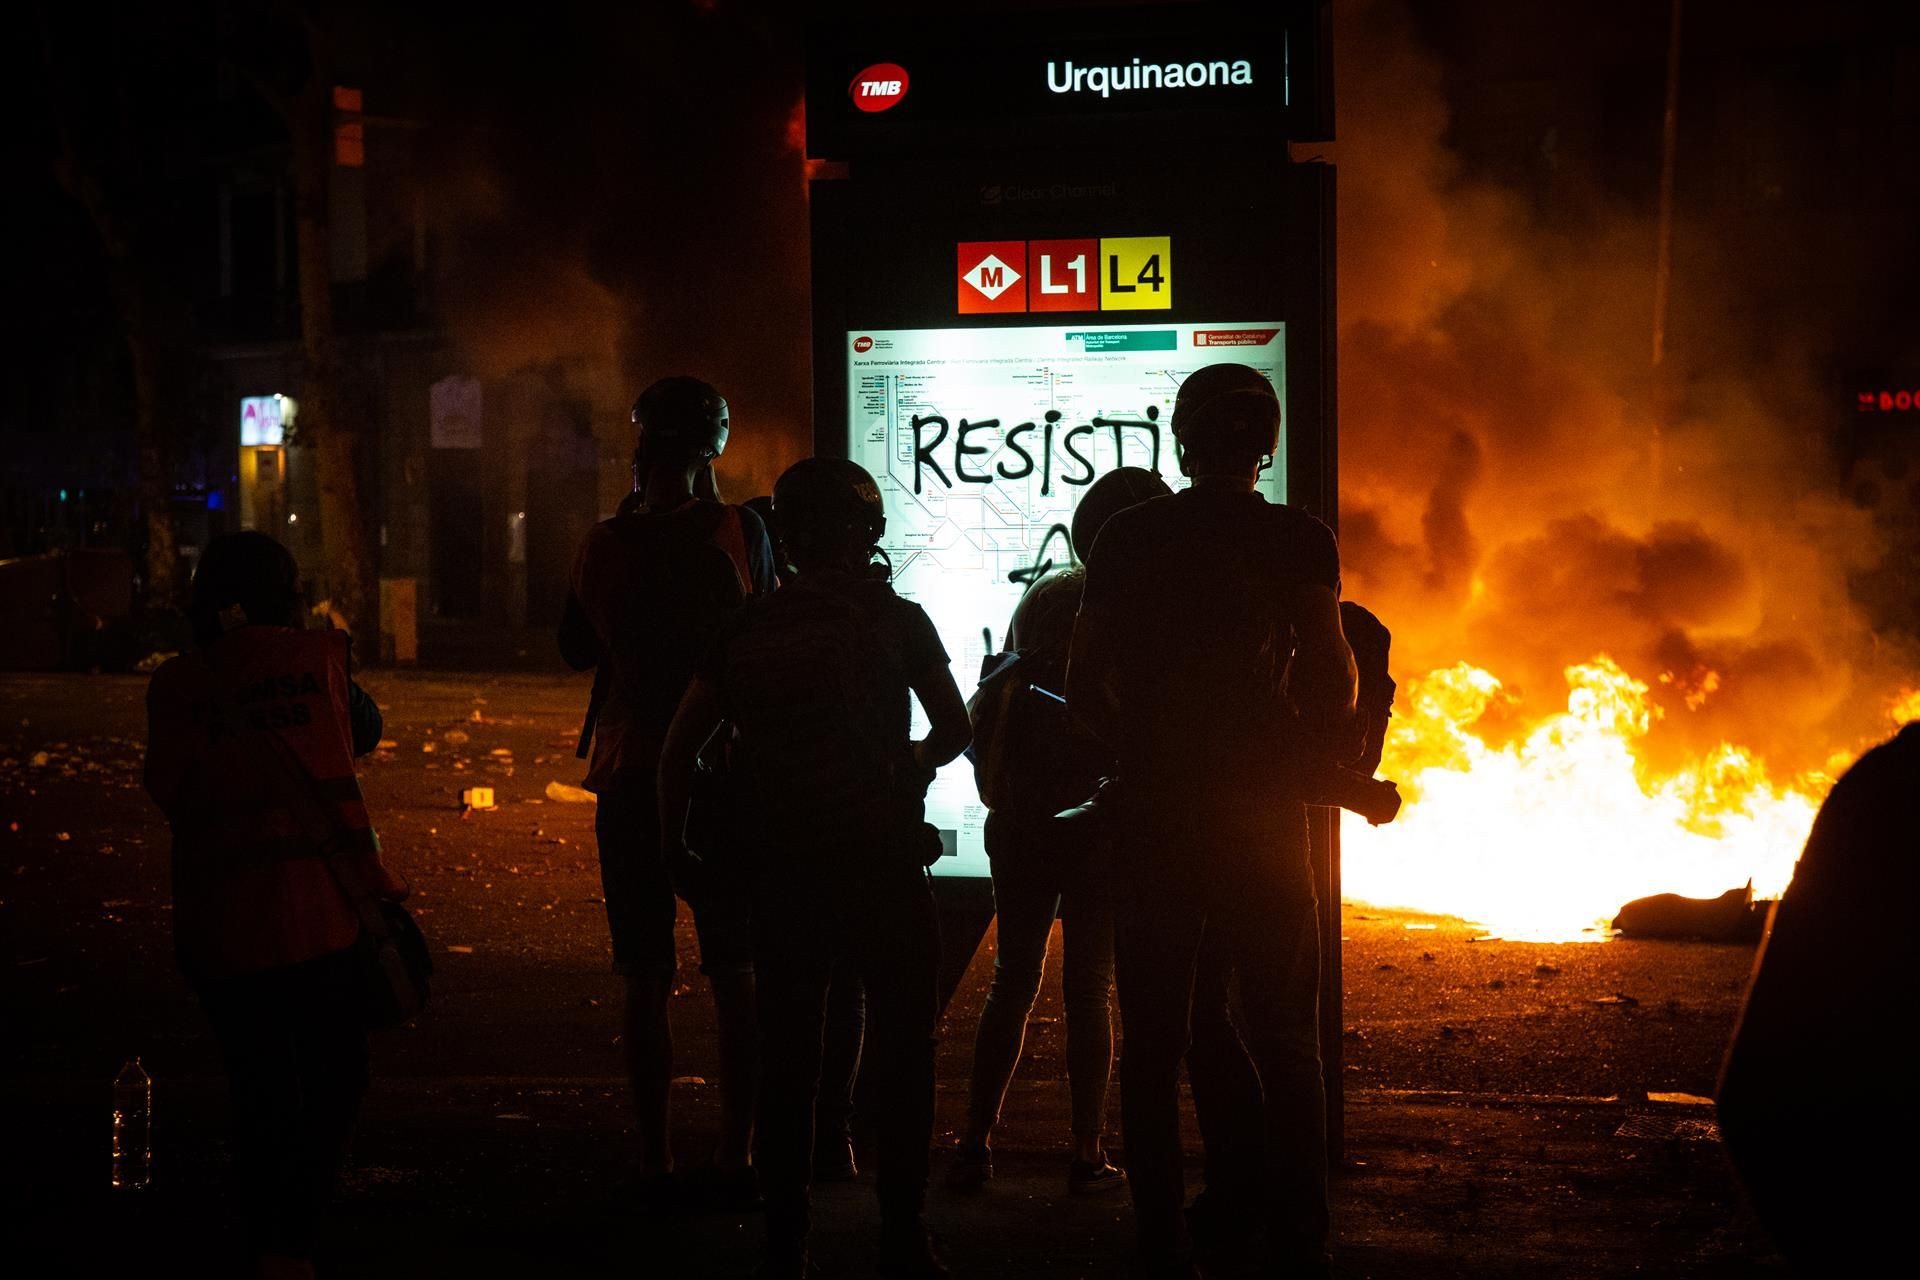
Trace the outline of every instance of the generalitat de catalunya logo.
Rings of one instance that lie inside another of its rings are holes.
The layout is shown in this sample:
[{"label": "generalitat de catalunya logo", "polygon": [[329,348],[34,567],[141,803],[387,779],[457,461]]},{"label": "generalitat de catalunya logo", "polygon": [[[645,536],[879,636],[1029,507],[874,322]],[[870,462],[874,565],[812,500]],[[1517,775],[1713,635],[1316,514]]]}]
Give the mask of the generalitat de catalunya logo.
[{"label": "generalitat de catalunya logo", "polygon": [[849,86],[849,94],[854,105],[863,112],[874,113],[884,111],[898,104],[906,95],[909,79],[907,71],[899,64],[881,63],[870,66],[856,75]]}]

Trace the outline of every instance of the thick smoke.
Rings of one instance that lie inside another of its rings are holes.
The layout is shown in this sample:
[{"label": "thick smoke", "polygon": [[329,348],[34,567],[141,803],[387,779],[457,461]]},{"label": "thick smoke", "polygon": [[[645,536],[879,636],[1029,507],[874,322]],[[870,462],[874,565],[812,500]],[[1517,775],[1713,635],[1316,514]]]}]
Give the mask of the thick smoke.
[{"label": "thick smoke", "polygon": [[800,93],[797,16],[779,7],[709,4],[557,6],[542,11],[535,41],[522,17],[458,15],[459,47],[435,60],[433,72],[446,78],[424,102],[456,105],[458,142],[433,158],[428,184],[445,237],[438,306],[472,371],[488,378],[526,372],[546,377],[561,394],[590,402],[608,484],[617,479],[633,437],[626,413],[639,389],[660,376],[684,372],[712,381],[730,401],[734,434],[719,469],[724,492],[735,500],[769,491],[775,475],[808,446],[807,216],[802,157],[788,123]]},{"label": "thick smoke", "polygon": [[[1680,260],[1666,389],[1651,372],[1653,211],[1595,195],[1577,231],[1541,225],[1517,195],[1467,175],[1445,145],[1448,117],[1439,64],[1423,51],[1398,5],[1354,2],[1337,8],[1340,109],[1340,406],[1343,558],[1348,595],[1374,607],[1395,631],[1397,672],[1403,678],[1465,659],[1493,671],[1518,701],[1512,727],[1566,705],[1562,669],[1605,652],[1650,686],[1661,712],[1643,762],[1656,769],[1727,740],[1764,756],[1777,778],[1816,768],[1891,731],[1886,708],[1917,669],[1911,637],[1875,631],[1848,584],[1871,575],[1889,553],[1871,515],[1843,498],[1806,363],[1755,358],[1767,335],[1741,333],[1743,277],[1701,248]],[[1711,230],[1681,218],[1675,238],[1706,246]],[[1658,132],[1648,133],[1645,163],[1658,166]],[[1673,406],[1662,429],[1655,406],[1665,394]]]}]

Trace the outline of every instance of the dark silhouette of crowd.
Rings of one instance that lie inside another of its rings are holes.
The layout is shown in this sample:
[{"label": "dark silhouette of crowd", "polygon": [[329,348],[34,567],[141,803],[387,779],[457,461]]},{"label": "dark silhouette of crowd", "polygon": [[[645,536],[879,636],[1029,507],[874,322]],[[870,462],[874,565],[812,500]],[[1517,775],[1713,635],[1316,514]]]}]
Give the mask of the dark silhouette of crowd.
[{"label": "dark silhouette of crowd", "polygon": [[[812,457],[784,472],[768,501],[723,503],[711,473],[731,430],[726,400],[697,378],[663,378],[637,400],[633,493],[581,546],[558,642],[568,663],[595,676],[580,747],[587,766],[637,1127],[638,1202],[667,1216],[708,1208],[764,1212],[764,1276],[808,1276],[812,1185],[851,1178],[870,1153],[880,1214],[879,1273],[924,1279],[948,1274],[927,1226],[942,942],[929,870],[945,848],[924,807],[935,772],[968,751],[983,804],[998,926],[992,986],[975,1033],[964,1126],[939,1175],[949,1194],[975,1193],[994,1179],[992,1140],[1038,990],[1054,920],[1062,918],[1069,1108],[1063,1184],[1075,1196],[1130,1192],[1140,1276],[1196,1276],[1222,1257],[1278,1277],[1329,1275],[1326,1106],[1319,1032],[1322,951],[1307,811],[1328,804],[1388,822],[1400,806],[1395,785],[1374,778],[1394,694],[1386,626],[1341,595],[1339,553],[1325,524],[1258,491],[1280,441],[1280,403],[1257,370],[1216,363],[1184,380],[1171,417],[1183,490],[1138,467],[1113,470],[1085,492],[1070,528],[1074,562],[1031,582],[967,700],[928,614],[891,587],[881,487],[852,461]],[[344,633],[302,629],[294,559],[268,536],[242,532],[208,546],[192,585],[195,650],[161,666],[150,685],[147,787],[173,827],[174,928],[180,965],[203,1003],[226,1064],[249,1247],[258,1276],[310,1276],[320,1216],[368,1078],[368,1033],[419,1008],[430,967],[355,781],[353,761],[380,740],[380,712],[353,680]],[[1871,1274],[1892,1251],[1901,1182],[1883,1167],[1913,1136],[1913,1102],[1862,1065],[1893,1061],[1915,857],[1920,725],[1864,756],[1831,792],[1767,938],[1720,1090],[1725,1138],[1756,1208],[1794,1266],[1807,1274]],[[710,1170],[676,1170],[669,1140],[676,913],[687,902],[720,1027],[722,1131]],[[1205,1147],[1205,1188],[1187,1200],[1177,1083],[1186,1070]],[[1105,1134],[1117,993],[1123,1032],[1120,1149]]]}]

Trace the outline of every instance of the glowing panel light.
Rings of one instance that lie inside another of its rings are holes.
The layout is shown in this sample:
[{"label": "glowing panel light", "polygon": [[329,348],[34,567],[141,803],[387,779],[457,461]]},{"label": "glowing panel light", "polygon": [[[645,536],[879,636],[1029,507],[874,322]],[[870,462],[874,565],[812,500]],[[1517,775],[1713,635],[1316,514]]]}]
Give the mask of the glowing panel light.
[{"label": "glowing panel light", "polygon": [[297,412],[297,401],[283,395],[276,394],[266,396],[244,397],[240,403],[240,443],[242,447],[279,446],[284,445],[285,429],[292,424]]}]

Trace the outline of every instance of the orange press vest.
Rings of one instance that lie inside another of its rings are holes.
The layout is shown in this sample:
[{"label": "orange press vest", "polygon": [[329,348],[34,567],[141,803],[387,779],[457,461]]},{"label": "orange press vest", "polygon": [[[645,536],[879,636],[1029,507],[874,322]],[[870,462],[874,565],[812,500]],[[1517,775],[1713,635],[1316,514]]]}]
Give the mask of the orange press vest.
[{"label": "orange press vest", "polygon": [[343,632],[248,626],[227,633],[210,650],[172,659],[155,672],[149,691],[148,787],[173,825],[174,929],[181,966],[193,978],[222,977],[297,963],[351,947],[359,934],[358,918],[328,865],[328,854],[354,882],[385,888],[393,884],[379,861],[379,842],[354,775],[348,696],[348,637]]}]

